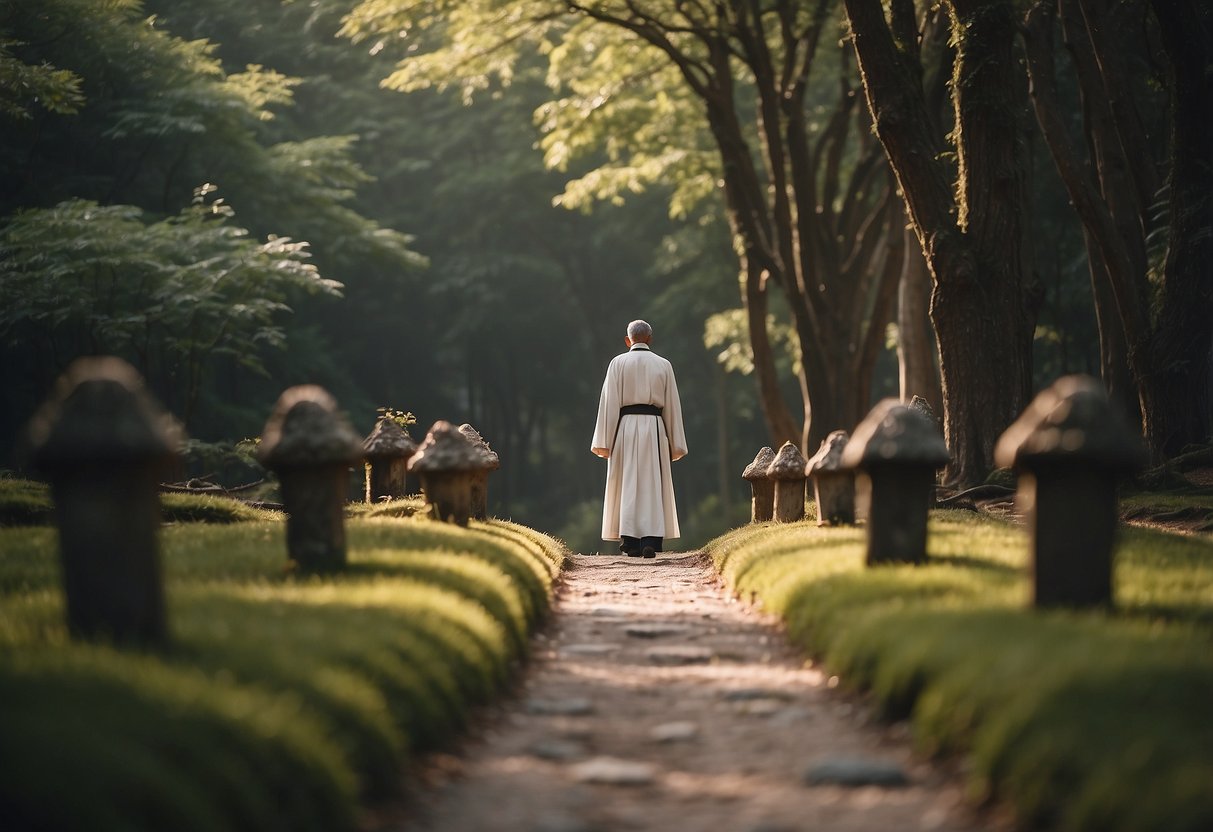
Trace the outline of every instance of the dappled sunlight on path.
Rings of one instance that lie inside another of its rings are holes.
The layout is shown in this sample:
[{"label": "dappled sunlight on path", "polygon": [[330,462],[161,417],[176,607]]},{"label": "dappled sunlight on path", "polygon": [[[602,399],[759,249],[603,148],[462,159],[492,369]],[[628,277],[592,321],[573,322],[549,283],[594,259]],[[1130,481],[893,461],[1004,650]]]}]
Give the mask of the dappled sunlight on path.
[{"label": "dappled sunlight on path", "polygon": [[[832,830],[936,830],[948,832],[994,828],[964,807],[959,782],[913,757],[904,726],[879,725],[859,702],[832,688],[837,684],[790,647],[772,619],[727,595],[703,555],[664,553],[654,560],[574,555],[561,582],[553,624],[538,637],[518,696],[487,713],[458,751],[429,758],[404,805],[379,817],[372,828],[405,832],[455,832],[496,829],[530,832],[588,832],[592,830]],[[834,776],[869,782],[842,786]]]}]

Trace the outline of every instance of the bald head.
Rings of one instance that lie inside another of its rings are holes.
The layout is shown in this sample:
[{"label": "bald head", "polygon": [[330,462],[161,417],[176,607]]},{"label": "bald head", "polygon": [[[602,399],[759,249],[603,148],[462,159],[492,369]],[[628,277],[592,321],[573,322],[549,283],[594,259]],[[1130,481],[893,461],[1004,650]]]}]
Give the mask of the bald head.
[{"label": "bald head", "polygon": [[645,320],[634,320],[627,325],[627,335],[630,340],[634,342],[648,343],[651,340],[653,332],[652,327]]}]

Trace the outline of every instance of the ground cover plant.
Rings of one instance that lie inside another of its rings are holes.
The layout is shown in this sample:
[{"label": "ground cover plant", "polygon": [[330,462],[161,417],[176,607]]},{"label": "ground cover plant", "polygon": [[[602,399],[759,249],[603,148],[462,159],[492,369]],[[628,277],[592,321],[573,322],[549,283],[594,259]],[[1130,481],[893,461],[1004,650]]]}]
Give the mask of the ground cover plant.
[{"label": "ground cover plant", "polygon": [[733,591],[756,598],[785,619],[790,636],[852,687],[867,691],[885,717],[912,719],[917,742],[930,754],[967,755],[974,799],[1007,803],[1030,828],[1111,832],[1213,829],[1213,723],[1208,716],[1213,696],[1213,541],[1207,536],[1179,536],[1146,529],[1124,529],[1116,557],[1114,612],[1035,612],[1029,608],[1028,542],[1021,527],[969,513],[952,511],[931,514],[928,565],[865,569],[863,529],[819,527],[810,523],[748,525],[714,540],[707,549]]},{"label": "ground cover plant", "polygon": [[162,651],[141,653],[71,642],[64,626],[53,527],[0,528],[0,823],[0,828],[234,830],[338,830],[356,827],[361,804],[390,795],[401,782],[401,765],[414,753],[449,740],[473,707],[499,691],[526,648],[528,632],[544,617],[566,551],[558,541],[503,521],[475,522],[467,530],[419,517],[361,517],[347,521],[350,568],[338,577],[297,576],[288,570],[281,520],[251,520],[233,524],[171,523],[160,532],[172,642]]}]

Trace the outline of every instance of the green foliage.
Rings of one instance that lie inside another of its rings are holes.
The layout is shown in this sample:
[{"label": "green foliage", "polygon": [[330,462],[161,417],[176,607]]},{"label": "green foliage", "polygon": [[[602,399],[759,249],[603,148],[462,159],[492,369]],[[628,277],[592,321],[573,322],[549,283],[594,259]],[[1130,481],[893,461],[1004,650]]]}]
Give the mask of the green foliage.
[{"label": "green foliage", "polygon": [[48,489],[44,484],[29,480],[4,476],[0,476],[0,526],[48,525],[52,522],[53,508]]},{"label": "green foliage", "polygon": [[879,708],[890,717],[912,716],[921,747],[933,753],[971,752],[973,793],[1008,801],[1030,827],[1109,832],[1205,828],[1213,819],[1213,802],[1206,786],[1213,773],[1213,740],[1205,704],[1213,694],[1213,666],[1208,649],[1213,632],[1213,543],[1135,530],[1126,533],[1117,556],[1117,614],[1037,612],[1028,609],[1027,551],[1021,530],[958,512],[941,512],[931,519],[928,566],[864,569],[862,533],[856,529],[821,529],[808,524],[747,526],[718,539],[708,549],[735,592],[755,594],[787,621],[790,635],[853,686],[870,690]]},{"label": "green foliage", "polygon": [[80,91],[80,78],[70,71],[59,69],[45,63],[34,65],[23,62],[12,54],[12,49],[24,45],[20,42],[0,40],[0,116],[17,119],[31,119],[30,107],[35,103],[51,112],[67,114],[76,112],[84,101]]},{"label": "green foliage", "polygon": [[[497,521],[464,529],[420,519],[356,519],[347,524],[350,567],[340,576],[297,578],[286,571],[282,522],[200,527],[168,526],[160,535],[174,644],[160,655],[131,655],[69,642],[64,628],[52,531],[45,529],[0,529],[5,558],[0,564],[0,699],[8,716],[0,732],[0,814],[36,828],[353,829],[358,797],[381,798],[399,787],[401,765],[414,753],[448,740],[465,720],[468,707],[498,692],[551,600],[551,584],[564,559],[561,545],[532,531]],[[63,783],[72,783],[71,801],[62,800]]]},{"label": "green foliage", "polygon": [[410,426],[416,424],[417,419],[411,411],[401,411],[391,407],[380,407],[376,409],[381,418],[386,417],[393,421],[407,433]]}]

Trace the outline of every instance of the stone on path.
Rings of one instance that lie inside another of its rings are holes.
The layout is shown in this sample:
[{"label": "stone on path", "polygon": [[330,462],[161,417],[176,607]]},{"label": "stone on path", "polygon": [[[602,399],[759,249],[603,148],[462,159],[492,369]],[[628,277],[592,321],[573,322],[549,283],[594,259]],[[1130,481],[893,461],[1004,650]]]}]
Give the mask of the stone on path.
[{"label": "stone on path", "polygon": [[837,758],[822,761],[812,766],[805,774],[804,778],[807,785],[837,785],[847,787],[875,786],[892,787],[900,787],[909,785],[909,779],[902,767],[894,762],[864,758]]},{"label": "stone on path", "polygon": [[669,636],[686,635],[690,629],[684,626],[656,624],[634,624],[625,627],[625,635],[636,638],[653,639]]},{"label": "stone on path", "polygon": [[526,701],[526,709],[528,713],[536,715],[557,716],[575,716],[588,715],[594,712],[593,704],[587,699],[578,698],[558,699],[549,699],[533,698]]},{"label": "stone on path", "polygon": [[759,700],[772,700],[789,701],[794,698],[790,693],[780,690],[756,688],[742,688],[727,692],[724,697],[726,701],[735,702],[741,702]]},{"label": "stone on path", "polygon": [[621,646],[617,644],[601,643],[582,643],[580,644],[572,644],[560,647],[560,652],[564,654],[575,655],[583,655],[587,656],[608,654],[619,650]]},{"label": "stone on path", "polygon": [[612,785],[631,786],[647,785],[653,781],[656,770],[652,764],[604,756],[594,758],[575,766],[573,770],[575,779],[581,782]]},{"label": "stone on path", "polygon": [[688,721],[677,721],[655,725],[650,732],[650,738],[659,743],[669,743],[689,741],[696,738],[700,732],[696,723]]},{"label": "stone on path", "polygon": [[650,648],[646,652],[646,657],[649,663],[662,666],[676,666],[696,664],[705,664],[713,660],[714,654],[711,649],[703,647],[671,646]]},{"label": "stone on path", "polygon": [[543,759],[557,761],[566,761],[585,756],[585,747],[577,742],[555,738],[546,738],[533,743],[528,750],[531,755]]}]

